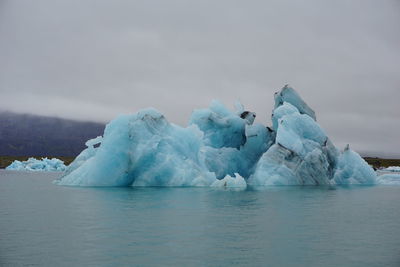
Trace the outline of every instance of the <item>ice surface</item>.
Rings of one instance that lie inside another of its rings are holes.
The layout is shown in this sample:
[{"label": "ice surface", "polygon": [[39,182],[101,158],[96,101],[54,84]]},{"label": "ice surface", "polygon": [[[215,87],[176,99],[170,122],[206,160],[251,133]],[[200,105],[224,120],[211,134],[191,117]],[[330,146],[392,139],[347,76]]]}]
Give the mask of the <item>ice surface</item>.
[{"label": "ice surface", "polygon": [[340,154],[334,176],[334,182],[337,184],[376,184],[376,174],[372,167],[369,166],[360,156],[360,155],[353,151],[347,146],[344,151]]},{"label": "ice surface", "polygon": [[[295,107],[290,104],[285,102],[285,103],[276,109],[276,113],[285,114],[281,116],[277,116],[279,125],[277,130],[276,143],[290,150],[303,157],[316,148],[320,148],[326,144],[328,138],[324,132],[316,122],[312,118],[307,115],[300,114]],[[281,112],[282,108],[284,110],[290,110],[291,114],[285,111]]]},{"label": "ice surface", "polygon": [[161,113],[154,109],[146,109],[132,115],[123,115],[118,117],[106,126],[103,138],[99,147],[94,149],[89,142],[89,147],[80,154],[78,158],[85,160],[75,169],[68,173],[57,183],[63,185],[108,186],[210,186],[216,179],[214,173],[209,172],[205,165],[205,161],[200,150],[203,146],[202,132],[195,126],[185,128],[169,123]]},{"label": "ice surface", "polygon": [[[250,178],[249,183],[255,185],[315,185],[330,184],[334,173],[338,156],[338,152],[324,132],[314,119],[306,114],[301,114],[295,106],[287,102],[283,102],[277,106],[273,113],[273,121],[276,132],[275,144],[264,154],[258,162],[254,172]],[[303,103],[300,98],[298,102]],[[283,90],[288,90],[286,86]]]},{"label": "ice surface", "polygon": [[381,171],[394,172],[400,172],[400,166],[392,166],[382,169],[381,170]]},{"label": "ice surface", "polygon": [[229,147],[217,148],[206,146],[201,149],[205,152],[206,165],[210,171],[214,172],[219,180],[227,175],[234,176],[235,173],[239,173],[242,177],[248,178],[252,172],[255,164],[265,151],[271,146],[274,141],[274,136],[261,124],[250,125],[246,126],[245,134],[247,142],[238,149]]},{"label": "ice surface", "polygon": [[273,128],[276,132],[275,144],[264,154],[258,162],[254,172],[248,180],[249,184],[258,185],[305,185],[350,184],[356,183],[361,184],[372,184],[376,182],[376,175],[372,168],[355,152],[347,149],[343,153],[339,153],[322,129],[315,120],[315,114],[292,88],[285,86],[280,93],[275,94],[275,109],[272,116]]},{"label": "ice surface", "polygon": [[216,180],[211,186],[211,187],[226,188],[236,188],[245,189],[247,186],[247,184],[244,178],[239,175],[240,174],[235,173],[234,177],[232,177],[229,175],[225,176],[224,178],[220,180]]},{"label": "ice surface", "polygon": [[211,102],[210,108],[194,110],[191,116],[189,123],[191,125],[196,125],[204,134],[204,144],[215,148],[230,147],[238,148],[246,142],[245,127],[248,121],[242,118],[233,112],[229,111],[223,104],[215,100]]},{"label": "ice surface", "polygon": [[293,88],[292,89],[289,85],[285,85],[279,93],[278,91],[275,95],[275,109],[277,108],[285,102],[289,103],[296,107],[301,114],[305,114],[309,116],[313,119],[316,120],[315,112],[306,104]]},{"label": "ice surface", "polygon": [[377,184],[388,185],[400,185],[400,174],[390,173],[388,174],[383,174],[378,176],[377,179]]},{"label": "ice surface", "polygon": [[30,171],[64,171],[66,170],[66,166],[65,166],[63,161],[59,159],[55,158],[50,159],[46,158],[43,158],[40,160],[34,158],[30,158],[26,161],[20,161],[16,160],[6,167],[6,170]]},{"label": "ice surface", "polygon": [[100,145],[102,140],[102,136],[99,136],[95,138],[89,140],[84,144],[88,147],[80,153],[71,164],[70,164],[65,172],[64,176],[70,173],[79,167],[85,162],[96,154],[97,148],[95,145]]},{"label": "ice surface", "polygon": [[388,185],[400,185],[400,166],[390,166],[390,167],[379,169],[377,172],[378,175],[377,180],[377,184]]},{"label": "ice surface", "polygon": [[246,110],[238,101],[235,105],[235,111],[231,111],[218,101],[213,101],[209,108],[194,110],[189,121],[189,126],[183,127],[169,123],[161,113],[154,109],[146,109],[132,115],[121,115],[107,125],[103,136],[86,142],[87,147],[76,159],[57,183],[63,185],[98,186],[203,186],[244,188],[248,185],[309,185],[344,184],[373,184],[377,182],[376,175],[372,169],[358,154],[347,147],[343,152],[339,152],[316,121],[314,112],[291,87],[285,86],[281,91],[275,94],[275,107],[272,118],[272,128],[254,122],[256,114]]}]

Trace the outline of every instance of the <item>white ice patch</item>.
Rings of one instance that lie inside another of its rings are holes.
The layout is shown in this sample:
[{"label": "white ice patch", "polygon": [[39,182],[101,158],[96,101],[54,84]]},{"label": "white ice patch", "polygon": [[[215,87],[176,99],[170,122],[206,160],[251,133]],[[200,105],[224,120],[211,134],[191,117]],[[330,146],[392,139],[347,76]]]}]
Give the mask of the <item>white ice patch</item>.
[{"label": "white ice patch", "polygon": [[247,185],[247,184],[244,178],[238,174],[236,172],[233,178],[229,175],[226,175],[223,179],[219,180],[216,180],[211,186],[211,187],[226,188],[235,188],[246,189]]},{"label": "white ice patch", "polygon": [[377,177],[377,184],[386,185],[400,185],[400,174],[383,174]]},{"label": "white ice patch", "polygon": [[382,169],[381,170],[381,171],[394,172],[400,172],[400,166],[392,166]]}]

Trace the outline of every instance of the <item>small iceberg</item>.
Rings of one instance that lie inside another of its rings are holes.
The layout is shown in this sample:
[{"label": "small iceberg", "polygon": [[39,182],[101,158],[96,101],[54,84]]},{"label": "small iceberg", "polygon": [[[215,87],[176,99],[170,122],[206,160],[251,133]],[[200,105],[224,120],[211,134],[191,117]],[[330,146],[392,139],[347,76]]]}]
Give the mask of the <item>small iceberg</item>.
[{"label": "small iceberg", "polygon": [[380,171],[389,172],[399,172],[400,174],[400,166],[391,166],[386,168],[380,169]]},{"label": "small iceberg", "polygon": [[400,185],[400,172],[399,174],[395,173],[391,174],[392,173],[386,173],[388,174],[383,174],[378,176],[377,179],[377,184],[386,185]]},{"label": "small iceberg", "polygon": [[56,158],[48,159],[47,157],[40,160],[32,157],[25,161],[20,161],[16,160],[12,162],[9,166],[6,167],[6,170],[27,171],[64,171],[68,168],[67,167],[62,160]]}]

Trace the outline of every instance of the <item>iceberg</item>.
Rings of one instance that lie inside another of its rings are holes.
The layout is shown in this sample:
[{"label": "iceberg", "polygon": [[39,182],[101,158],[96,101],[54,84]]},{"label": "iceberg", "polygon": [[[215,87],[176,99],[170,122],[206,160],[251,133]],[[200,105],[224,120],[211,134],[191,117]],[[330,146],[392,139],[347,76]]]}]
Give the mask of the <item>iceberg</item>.
[{"label": "iceberg", "polygon": [[186,128],[169,122],[162,113],[153,108],[145,109],[130,115],[120,115],[106,126],[103,136],[87,141],[86,147],[67,169],[59,180],[54,182],[60,185],[81,186],[201,186],[225,188],[245,188],[249,186],[291,185],[373,184],[377,183],[376,173],[358,154],[347,146],[342,152],[337,149],[317,122],[315,113],[305,102],[294,89],[287,85],[274,95],[275,103],[271,118],[272,126],[255,123],[256,114],[245,109],[238,101],[235,105],[235,110],[231,111],[218,101],[213,100],[208,108],[194,110]]},{"label": "iceberg", "polygon": [[400,166],[390,166],[386,168],[382,168],[378,170],[377,171],[378,176],[377,179],[377,184],[388,185],[400,185]]},{"label": "iceberg", "polygon": [[43,158],[40,160],[30,157],[27,161],[20,161],[16,160],[12,162],[9,166],[6,167],[6,170],[30,171],[65,171],[67,168],[63,161],[59,159],[55,158],[50,159],[46,158]]},{"label": "iceberg", "polygon": [[386,185],[400,185],[400,174],[394,173],[386,173],[388,174],[383,174],[378,176],[377,179],[377,184]]},{"label": "iceberg", "polygon": [[380,171],[391,172],[400,172],[400,166],[389,166],[389,167],[381,169]]}]

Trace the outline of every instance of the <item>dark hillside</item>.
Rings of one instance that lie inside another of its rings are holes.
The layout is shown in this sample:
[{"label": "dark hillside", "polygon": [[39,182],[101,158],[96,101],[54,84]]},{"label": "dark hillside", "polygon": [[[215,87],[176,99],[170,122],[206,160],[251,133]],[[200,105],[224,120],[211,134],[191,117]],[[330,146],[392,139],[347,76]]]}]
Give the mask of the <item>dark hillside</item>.
[{"label": "dark hillside", "polygon": [[104,126],[103,124],[91,122],[82,122],[52,117],[48,117],[25,114],[19,114],[8,112],[0,112],[0,155],[13,156],[49,156],[47,155],[74,157],[80,153],[85,146],[84,143],[89,139],[103,134]]},{"label": "dark hillside", "polygon": [[377,168],[393,166],[400,166],[400,159],[388,159],[372,157],[364,157],[364,158],[367,162],[369,164]]}]

